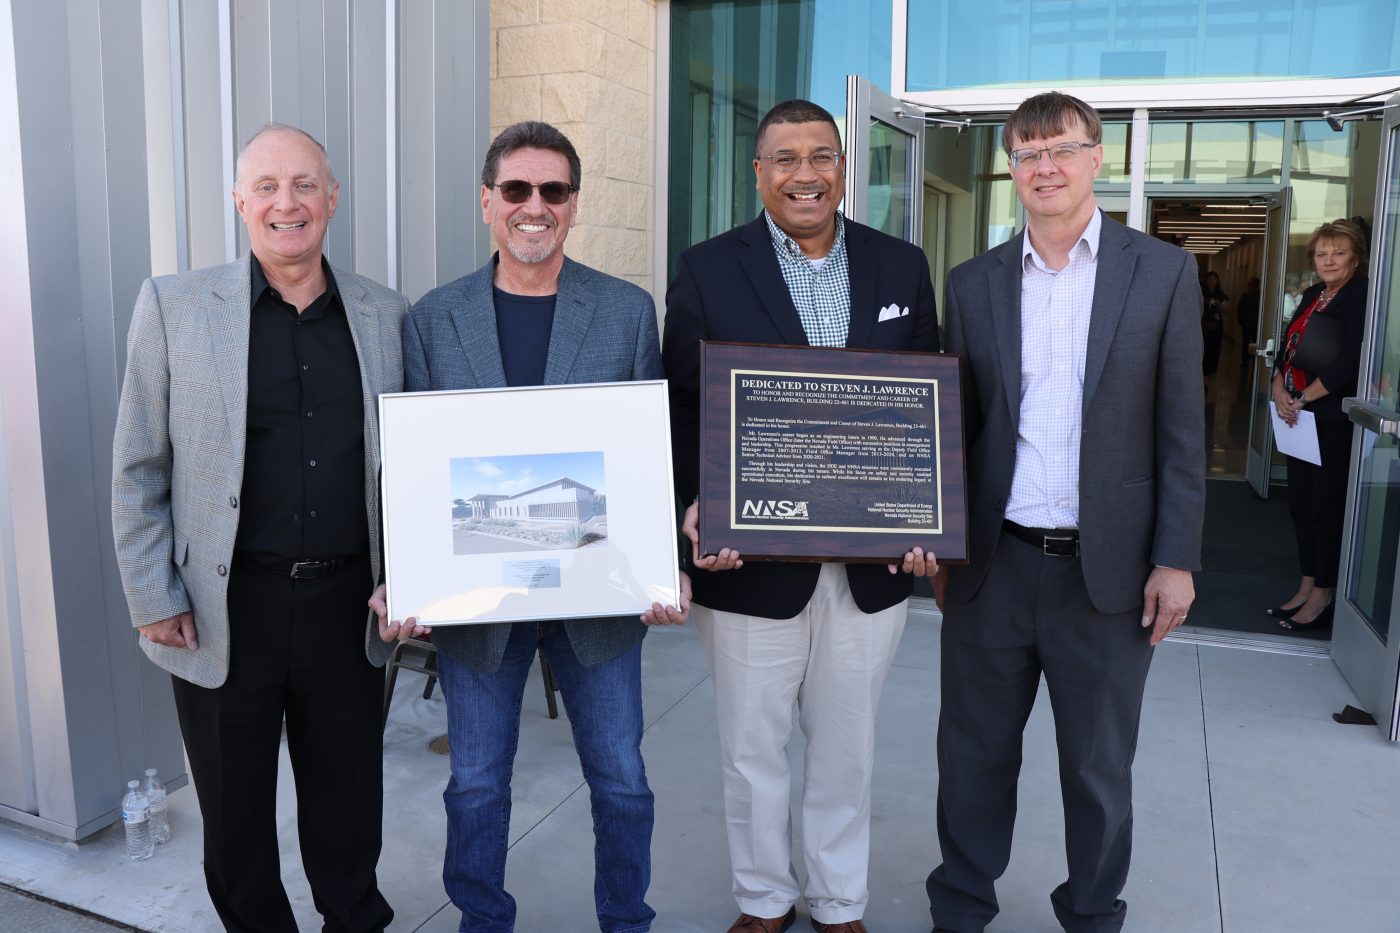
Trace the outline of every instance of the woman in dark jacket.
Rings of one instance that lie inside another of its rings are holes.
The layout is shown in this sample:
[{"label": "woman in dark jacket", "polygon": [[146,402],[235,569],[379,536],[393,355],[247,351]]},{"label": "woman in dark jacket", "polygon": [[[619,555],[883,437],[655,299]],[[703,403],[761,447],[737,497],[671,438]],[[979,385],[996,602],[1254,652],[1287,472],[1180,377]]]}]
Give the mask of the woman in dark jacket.
[{"label": "woman in dark jacket", "polygon": [[1288,502],[1298,544],[1301,580],[1296,593],[1278,608],[1268,610],[1285,630],[1298,631],[1324,628],[1331,624],[1341,545],[1352,436],[1351,423],[1340,407],[1342,398],[1356,393],[1367,296],[1367,235],[1358,224],[1343,219],[1324,224],[1309,238],[1308,252],[1320,282],[1303,293],[1298,310],[1286,330],[1273,379],[1272,396],[1280,417],[1291,426],[1297,423],[1299,411],[1308,410],[1316,419],[1321,465],[1287,457]]}]

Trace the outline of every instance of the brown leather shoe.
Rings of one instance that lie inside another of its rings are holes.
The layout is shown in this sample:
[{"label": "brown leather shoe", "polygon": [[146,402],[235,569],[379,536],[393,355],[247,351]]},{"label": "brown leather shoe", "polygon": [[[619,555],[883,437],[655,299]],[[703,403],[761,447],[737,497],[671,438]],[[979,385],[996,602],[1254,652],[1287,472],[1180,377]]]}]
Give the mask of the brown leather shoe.
[{"label": "brown leather shoe", "polygon": [[741,913],[737,920],[729,927],[728,933],[782,933],[787,930],[795,923],[796,917],[795,904],[785,915],[779,918],[763,918]]},{"label": "brown leather shoe", "polygon": [[867,928],[860,919],[838,923],[824,924],[812,918],[811,923],[817,933],[868,933]]}]

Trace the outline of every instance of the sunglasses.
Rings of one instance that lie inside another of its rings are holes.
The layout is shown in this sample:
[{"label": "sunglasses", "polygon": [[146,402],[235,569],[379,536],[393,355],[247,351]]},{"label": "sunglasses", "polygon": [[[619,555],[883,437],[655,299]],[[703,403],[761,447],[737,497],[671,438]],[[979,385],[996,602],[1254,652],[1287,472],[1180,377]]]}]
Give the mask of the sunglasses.
[{"label": "sunglasses", "polygon": [[563,181],[553,181],[535,185],[523,180],[508,180],[491,186],[499,190],[504,201],[511,204],[519,204],[527,202],[536,188],[545,202],[552,205],[561,205],[567,202],[572,193],[579,189]]}]

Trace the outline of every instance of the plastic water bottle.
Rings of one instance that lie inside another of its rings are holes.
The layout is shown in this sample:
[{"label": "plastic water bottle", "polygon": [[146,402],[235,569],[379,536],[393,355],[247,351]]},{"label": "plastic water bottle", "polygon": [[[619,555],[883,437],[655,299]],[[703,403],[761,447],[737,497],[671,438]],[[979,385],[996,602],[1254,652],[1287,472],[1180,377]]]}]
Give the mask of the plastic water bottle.
[{"label": "plastic water bottle", "polygon": [[151,833],[149,801],[141,791],[138,781],[132,780],[127,783],[128,792],[122,801],[122,813],[126,836],[126,849],[128,857],[132,860],[143,860],[152,857],[154,845]]},{"label": "plastic water bottle", "polygon": [[159,845],[166,843],[170,837],[170,827],[168,815],[166,790],[157,777],[157,769],[149,768],[145,770],[145,778],[141,785],[141,791],[147,799],[149,804],[151,832],[154,844]]}]

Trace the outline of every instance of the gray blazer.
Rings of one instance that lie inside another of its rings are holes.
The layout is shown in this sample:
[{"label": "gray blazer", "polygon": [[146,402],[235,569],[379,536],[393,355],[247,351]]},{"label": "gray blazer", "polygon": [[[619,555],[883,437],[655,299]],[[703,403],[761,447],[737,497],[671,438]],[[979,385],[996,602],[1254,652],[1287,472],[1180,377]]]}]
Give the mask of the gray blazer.
[{"label": "gray blazer", "polygon": [[[146,280],[137,299],[128,337],[128,356],[118,413],[113,450],[113,524],[117,558],[134,626],[141,626],[192,610],[200,646],[194,651],[164,647],[141,638],[142,648],[153,661],[180,678],[211,689],[227,678],[229,654],[227,586],[238,522],[244,463],[251,280],[248,256],[230,264]],[[401,324],[408,302],[397,293],[352,272],[333,269],[359,359],[364,403],[365,490],[373,577],[366,581],[366,597],[380,575],[378,394],[401,390]],[[390,651],[369,623],[365,633],[367,657],[381,667]]]},{"label": "gray blazer", "polygon": [[[1182,250],[1103,217],[1083,383],[1079,497],[1082,567],[1088,593],[1097,611],[1118,613],[1142,604],[1145,581],[1153,565],[1198,571],[1205,499],[1204,397],[1200,369],[1203,347],[1199,322],[1202,304],[1194,257]],[[1014,471],[1021,391],[1021,326],[1022,235],[955,268],[949,276],[945,308],[948,350],[963,357],[969,493],[970,564],[950,571],[948,597],[951,606],[966,603],[979,589],[994,554]]]},{"label": "gray blazer", "polygon": [[[662,379],[654,301],[643,289],[566,258],[561,272],[543,383],[567,384]],[[403,327],[404,388],[407,392],[506,387],[491,283],[496,262],[495,257],[477,271],[427,293],[411,309]],[[617,656],[643,638],[646,628],[636,616],[568,621],[564,626],[579,662],[589,667]],[[433,644],[456,660],[488,673],[498,669],[511,631],[511,623],[442,626],[433,630]]]}]

